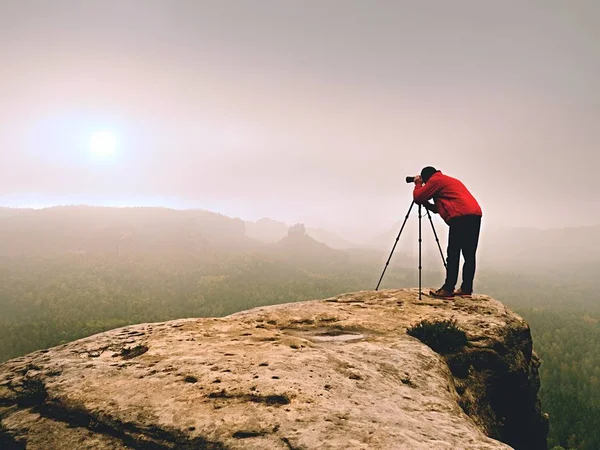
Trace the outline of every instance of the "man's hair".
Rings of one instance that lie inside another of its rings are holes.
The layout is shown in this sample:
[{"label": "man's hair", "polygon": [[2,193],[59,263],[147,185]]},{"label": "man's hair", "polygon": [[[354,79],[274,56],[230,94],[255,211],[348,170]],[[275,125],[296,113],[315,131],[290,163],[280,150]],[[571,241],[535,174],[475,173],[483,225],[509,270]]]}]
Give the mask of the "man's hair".
[{"label": "man's hair", "polygon": [[438,171],[437,169],[431,166],[426,166],[428,167],[423,168],[421,172],[421,177],[424,182],[427,182],[432,175]]}]

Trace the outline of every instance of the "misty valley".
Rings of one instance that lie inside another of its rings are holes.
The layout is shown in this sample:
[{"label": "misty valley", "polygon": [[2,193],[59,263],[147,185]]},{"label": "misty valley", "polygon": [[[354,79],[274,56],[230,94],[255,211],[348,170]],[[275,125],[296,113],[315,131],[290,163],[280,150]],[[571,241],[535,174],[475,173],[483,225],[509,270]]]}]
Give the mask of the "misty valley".
[{"label": "misty valley", "polygon": [[[274,220],[247,222],[207,211],[154,208],[111,208],[67,206],[42,209],[0,209],[0,362],[125,325],[192,317],[218,317],[259,306],[318,299],[347,292],[374,289],[395,239],[397,228],[369,243],[353,244],[338,236],[334,230],[314,230],[299,224],[290,227]],[[519,228],[483,234],[475,291],[498,299],[526,319],[531,327],[535,350],[541,358],[541,397],[543,410],[550,415],[549,448],[580,449],[600,449],[600,290],[596,279],[600,269],[600,251],[593,243],[600,227],[572,230],[533,231]],[[400,241],[380,289],[418,286],[414,228]],[[443,280],[443,265],[432,237],[424,249],[423,287],[437,287]],[[437,228],[444,246],[446,228]]]}]

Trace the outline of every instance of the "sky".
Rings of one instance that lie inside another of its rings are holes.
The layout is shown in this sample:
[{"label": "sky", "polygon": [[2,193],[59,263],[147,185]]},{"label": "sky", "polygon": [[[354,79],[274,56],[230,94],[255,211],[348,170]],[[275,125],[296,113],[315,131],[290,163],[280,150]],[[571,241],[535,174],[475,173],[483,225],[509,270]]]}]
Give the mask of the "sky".
[{"label": "sky", "polygon": [[[412,186],[404,180],[429,164],[463,181],[482,205],[485,227],[528,226],[547,228],[600,224],[598,165],[600,161],[600,3],[594,0],[480,1],[227,0],[212,1],[192,0],[0,0],[0,205],[41,207],[55,204],[146,205],[206,209],[251,221],[264,217],[333,229],[349,239],[385,231],[404,217],[412,200]],[[115,142],[111,154],[94,153],[90,142],[102,132]]]}]

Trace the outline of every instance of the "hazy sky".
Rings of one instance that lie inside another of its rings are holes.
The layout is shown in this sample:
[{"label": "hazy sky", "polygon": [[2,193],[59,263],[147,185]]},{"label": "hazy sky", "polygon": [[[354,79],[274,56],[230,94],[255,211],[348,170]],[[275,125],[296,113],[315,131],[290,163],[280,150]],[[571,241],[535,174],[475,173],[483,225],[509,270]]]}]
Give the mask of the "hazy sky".
[{"label": "hazy sky", "polygon": [[[600,4],[597,0],[475,1],[227,0],[0,0],[0,204],[18,206],[76,203],[109,204],[157,204],[173,207],[200,207],[251,220],[266,217],[335,228],[352,237],[357,230],[382,231],[404,216],[411,201],[411,187],[403,179],[429,164],[463,180],[480,201],[487,225],[533,225],[545,227],[600,223],[598,165],[600,158]],[[91,154],[89,139],[97,131],[112,133],[118,144],[113,157]]]}]

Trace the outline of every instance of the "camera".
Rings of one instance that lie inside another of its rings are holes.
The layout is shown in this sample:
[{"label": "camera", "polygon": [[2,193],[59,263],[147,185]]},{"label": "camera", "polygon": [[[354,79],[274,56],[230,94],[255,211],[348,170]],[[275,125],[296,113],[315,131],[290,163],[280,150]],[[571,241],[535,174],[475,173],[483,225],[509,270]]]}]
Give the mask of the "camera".
[{"label": "camera", "polygon": [[406,179],[406,183],[410,183],[414,182],[415,178],[414,176],[407,176]]}]

